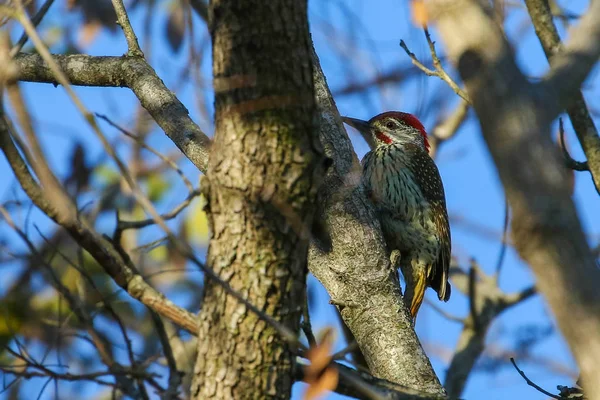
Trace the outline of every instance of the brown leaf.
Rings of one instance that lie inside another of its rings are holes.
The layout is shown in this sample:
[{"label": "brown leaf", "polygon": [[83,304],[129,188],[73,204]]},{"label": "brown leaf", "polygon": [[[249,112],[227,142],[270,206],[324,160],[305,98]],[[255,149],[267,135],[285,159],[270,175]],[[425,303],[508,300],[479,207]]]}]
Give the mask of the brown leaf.
[{"label": "brown leaf", "polygon": [[86,47],[92,43],[99,33],[102,27],[99,21],[90,21],[83,24],[80,29],[79,32],[78,45],[81,47]]},{"label": "brown leaf", "polygon": [[313,400],[324,394],[325,392],[334,390],[337,386],[338,380],[338,370],[331,363],[331,353],[333,345],[333,328],[329,327],[320,335],[319,345],[310,348],[305,357],[310,361],[310,365],[305,367],[304,381],[309,385],[304,395],[304,400]]},{"label": "brown leaf", "polygon": [[168,42],[171,48],[176,53],[180,48],[182,44],[185,32],[185,26],[186,28],[184,10],[182,6],[179,1],[175,5],[171,7],[167,21],[166,20],[165,32]]},{"label": "brown leaf", "polygon": [[412,13],[412,20],[414,24],[420,27],[426,26],[428,21],[428,16],[426,8],[424,1],[420,0],[413,0],[411,9]]},{"label": "brown leaf", "polygon": [[330,366],[321,374],[318,380],[310,384],[309,385],[304,395],[304,400],[313,400],[318,398],[324,394],[328,391],[333,391],[337,386],[339,378],[337,368]]}]

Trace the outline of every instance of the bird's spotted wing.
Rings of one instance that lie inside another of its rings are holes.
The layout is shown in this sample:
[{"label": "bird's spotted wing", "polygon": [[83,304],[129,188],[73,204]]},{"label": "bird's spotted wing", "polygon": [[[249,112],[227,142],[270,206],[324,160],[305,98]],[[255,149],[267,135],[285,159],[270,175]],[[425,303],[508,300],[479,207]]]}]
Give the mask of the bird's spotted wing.
[{"label": "bird's spotted wing", "polygon": [[451,286],[448,280],[448,275],[451,259],[451,238],[448,218],[446,209],[445,202],[434,202],[432,206],[435,215],[434,219],[437,231],[439,232],[440,242],[440,250],[437,261],[433,266],[433,275],[431,281],[432,286],[436,291],[440,300],[448,301],[451,293]]},{"label": "bird's spotted wing", "polygon": [[446,206],[444,189],[438,169],[431,157],[424,151],[418,149],[412,156],[413,163],[411,171],[416,182],[417,181],[423,195],[429,203],[433,215],[434,221],[440,240],[440,251],[437,260],[432,267],[430,278],[432,288],[437,291],[439,299],[446,301],[450,298],[451,289],[448,279],[448,273],[451,257],[451,238],[448,218]]}]

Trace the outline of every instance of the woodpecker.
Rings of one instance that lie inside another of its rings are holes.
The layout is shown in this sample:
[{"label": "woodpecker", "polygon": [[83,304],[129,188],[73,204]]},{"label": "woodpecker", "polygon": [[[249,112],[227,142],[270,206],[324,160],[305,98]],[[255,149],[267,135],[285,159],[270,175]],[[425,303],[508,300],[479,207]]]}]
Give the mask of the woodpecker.
[{"label": "woodpecker", "polygon": [[380,114],[367,121],[347,117],[343,117],[343,121],[360,132],[372,148],[362,160],[362,182],[368,196],[375,205],[389,252],[393,255],[400,253],[399,265],[406,284],[404,299],[405,304],[410,311],[414,322],[424,297],[425,289],[429,286],[436,291],[440,300],[448,301],[451,291],[448,275],[451,253],[451,239],[443,186],[439,172],[428,152],[429,145],[425,129],[419,120],[411,114],[393,111]]}]

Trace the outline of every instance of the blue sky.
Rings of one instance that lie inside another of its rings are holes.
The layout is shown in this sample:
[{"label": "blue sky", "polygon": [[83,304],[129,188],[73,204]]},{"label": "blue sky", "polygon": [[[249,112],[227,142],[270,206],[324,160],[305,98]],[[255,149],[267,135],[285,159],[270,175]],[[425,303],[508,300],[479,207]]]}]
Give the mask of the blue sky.
[{"label": "blue sky", "polygon": [[[442,81],[413,70],[410,61],[398,44],[401,38],[424,63],[430,64],[428,49],[422,31],[412,25],[408,16],[408,2],[396,0],[361,1],[357,0],[320,1],[312,0],[309,4],[310,23],[317,52],[333,93],[351,82],[362,81],[398,67],[406,68],[410,75],[407,80],[373,89],[359,95],[337,96],[336,101],[341,114],[366,119],[385,110],[400,110],[415,113],[429,130],[433,127],[442,109],[444,113],[451,112],[458,99]],[[502,188],[482,138],[473,111],[454,139],[443,145],[436,159],[444,182],[451,223],[454,255],[465,265],[470,258],[475,258],[487,272],[493,271],[500,249],[499,241],[468,228],[463,220],[500,235],[504,216],[504,201]],[[53,166],[60,175],[68,170],[69,149],[75,139],[84,144],[92,161],[103,153],[91,131],[61,88],[39,84],[23,84],[29,105],[36,118],[39,137]],[[549,310],[538,296],[508,311],[493,324],[488,334],[489,345],[496,349],[511,351],[515,345],[514,336],[533,326],[547,327],[550,323]],[[462,326],[446,320],[425,304],[419,315],[417,332],[441,380]],[[470,378],[463,396],[468,399],[545,398],[527,385],[512,367],[505,366],[494,373],[476,372]],[[519,65],[529,77],[541,76],[548,66],[524,9],[510,9],[506,25],[507,34],[514,47]],[[77,92],[90,110],[108,115],[125,126],[132,126],[137,99],[128,89],[77,88]],[[181,69],[187,59],[186,47],[175,56],[167,47],[163,35],[163,15],[157,13],[154,23],[152,64],[170,89],[177,86]],[[600,225],[599,198],[587,173],[577,173],[574,199],[585,228],[593,244],[600,242]],[[501,287],[508,292],[521,290],[532,283],[532,275],[513,249],[509,247],[501,279]],[[571,370],[577,370],[559,333],[554,333],[533,347],[532,354],[560,364]],[[552,392],[558,384],[569,385],[573,380],[536,363],[522,361],[519,366],[538,384]],[[176,94],[188,108],[192,117],[207,132],[212,132],[211,122],[203,119],[198,111],[196,94],[212,105],[212,93],[209,88],[194,89],[191,85],[184,85]],[[333,319],[326,292],[311,275],[308,282],[315,294],[312,308],[314,329],[318,331],[329,325]],[[86,51],[93,55],[120,55],[126,51],[124,38],[118,34],[102,33]],[[592,110],[600,110],[597,68],[586,83],[584,92]],[[450,313],[461,316],[467,313],[467,300],[455,290],[451,301],[439,305]],[[149,143],[167,154],[175,146],[156,128]],[[584,159],[569,122],[564,120],[573,158]],[[65,16],[59,1],[43,27],[48,27]],[[209,81],[211,67],[210,52],[205,50],[202,59],[202,76]],[[3,200],[10,196],[13,179],[0,180],[0,194]],[[562,2],[571,12],[582,13],[587,1]],[[361,158],[368,149],[363,141],[350,132],[357,153]],[[188,161],[181,161],[182,168],[194,183],[199,175]],[[206,27],[196,25],[197,43],[207,40]],[[163,203],[165,211],[182,199],[175,194]],[[4,159],[0,157],[0,176],[12,176]],[[31,217],[39,226],[48,227],[47,222],[37,211]],[[131,15],[134,26],[139,28],[144,14],[136,12]],[[442,54],[443,44],[434,28],[432,33]],[[294,390],[297,399],[303,388],[297,384]],[[31,384],[32,393],[39,394],[39,385]],[[106,127],[105,132],[114,138],[115,132]],[[438,301],[431,290],[427,299]],[[186,300],[173,296],[176,301],[186,305]],[[165,7],[159,3],[159,13],[164,13]],[[72,15],[69,23],[79,22]],[[10,276],[11,268],[4,270]]]}]

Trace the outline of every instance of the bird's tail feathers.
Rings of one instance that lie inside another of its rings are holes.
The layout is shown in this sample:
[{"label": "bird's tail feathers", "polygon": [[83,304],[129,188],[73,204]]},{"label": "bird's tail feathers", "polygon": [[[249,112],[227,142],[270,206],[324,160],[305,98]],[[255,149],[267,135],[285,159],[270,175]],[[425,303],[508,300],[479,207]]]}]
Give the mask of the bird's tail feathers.
[{"label": "bird's tail feathers", "polygon": [[425,291],[427,286],[425,277],[423,275],[423,279],[418,279],[414,281],[414,286],[408,284],[405,295],[405,303],[409,308],[414,322],[416,317],[424,298]]},{"label": "bird's tail feathers", "polygon": [[451,295],[451,283],[446,280],[448,279],[444,277],[444,278],[437,293],[438,293],[438,296],[439,300],[443,300],[444,302],[448,301]]}]

